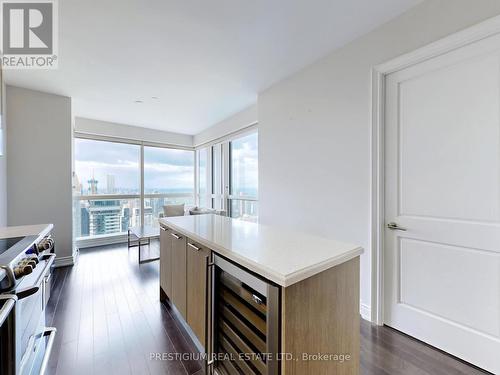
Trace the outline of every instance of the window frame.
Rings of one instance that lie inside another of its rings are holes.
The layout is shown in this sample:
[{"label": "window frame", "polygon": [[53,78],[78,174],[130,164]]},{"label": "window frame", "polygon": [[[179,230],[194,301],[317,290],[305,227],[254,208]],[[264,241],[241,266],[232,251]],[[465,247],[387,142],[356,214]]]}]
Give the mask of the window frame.
[{"label": "window frame", "polygon": [[[92,135],[84,133],[74,132],[73,139],[83,139],[95,141],[108,142],[135,145],[140,147],[139,167],[140,187],[139,194],[108,194],[86,195],[72,195],[73,201],[92,200],[126,200],[139,199],[141,208],[140,213],[140,224],[144,226],[145,218],[145,213],[144,206],[146,198],[166,198],[179,197],[179,195],[174,193],[167,193],[157,194],[151,193],[145,194],[144,177],[144,147],[151,147],[190,151],[194,153],[193,159],[195,164],[194,172],[193,195],[182,194],[182,197],[191,197],[196,203],[196,151],[194,147],[182,146],[159,143],[144,141],[104,136]],[[124,235],[123,233],[115,234],[74,238],[74,242],[83,247],[92,246],[96,240],[100,244],[114,243],[120,237]],[[74,157],[75,157],[73,150],[73,161],[72,165],[73,173],[75,173]],[[73,222],[73,226],[77,223]]]},{"label": "window frame", "polygon": [[[235,200],[244,201],[259,202],[257,188],[257,196],[253,197],[244,197],[232,195],[231,177],[231,143],[235,140],[259,132],[257,124],[255,123],[248,127],[213,141],[202,144],[196,147],[196,159],[198,159],[200,151],[207,150],[207,190],[209,190],[207,202],[211,202],[210,208],[222,210],[230,217],[232,216],[231,207],[231,201]],[[220,158],[220,163],[219,167],[220,173],[217,173],[214,163],[219,162]],[[199,206],[199,194],[196,194],[195,201]],[[196,182],[198,185],[198,171],[196,171]],[[199,193],[199,187],[197,184],[195,192]],[[195,166],[198,167],[198,161]]]},{"label": "window frame", "polygon": [[[141,201],[141,225],[144,225],[145,221],[145,199],[166,198],[192,198],[194,204],[196,205],[196,155],[194,148],[170,147],[158,145],[159,144],[152,145],[146,142],[142,142],[141,149],[141,164],[140,162],[141,170]],[[173,149],[193,152],[193,172],[194,176],[193,181],[193,194],[175,193],[145,193],[145,164],[144,151],[146,147],[152,148]]]}]

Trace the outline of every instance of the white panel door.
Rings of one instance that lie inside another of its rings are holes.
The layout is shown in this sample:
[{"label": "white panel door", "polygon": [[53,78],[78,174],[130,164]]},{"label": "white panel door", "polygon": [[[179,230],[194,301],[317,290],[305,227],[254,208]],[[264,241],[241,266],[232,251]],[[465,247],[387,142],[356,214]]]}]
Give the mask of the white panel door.
[{"label": "white panel door", "polygon": [[385,228],[384,279],[384,323],[489,371],[500,375],[500,37],[493,37],[386,76],[385,119],[386,132],[385,147],[385,216],[386,224],[395,223],[399,228]]}]

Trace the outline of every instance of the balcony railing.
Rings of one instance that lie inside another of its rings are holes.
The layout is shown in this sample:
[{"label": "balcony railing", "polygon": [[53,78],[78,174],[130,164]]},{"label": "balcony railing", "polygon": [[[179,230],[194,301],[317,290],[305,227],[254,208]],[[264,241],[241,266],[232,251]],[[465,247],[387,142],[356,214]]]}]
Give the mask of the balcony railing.
[{"label": "balcony railing", "polygon": [[159,215],[163,210],[163,205],[183,203],[190,205],[194,205],[194,195],[189,193],[169,193],[167,194],[145,194],[142,199],[141,194],[118,194],[96,195],[75,195],[73,203],[73,235],[77,247],[88,247],[120,242],[125,242],[128,229],[133,226],[143,225],[157,225]]}]

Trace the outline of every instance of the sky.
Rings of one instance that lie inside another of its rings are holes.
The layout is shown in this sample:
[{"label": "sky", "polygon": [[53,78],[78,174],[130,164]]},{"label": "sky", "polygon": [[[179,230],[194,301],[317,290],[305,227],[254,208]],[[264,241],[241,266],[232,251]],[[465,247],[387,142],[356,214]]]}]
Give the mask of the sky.
[{"label": "sky", "polygon": [[232,166],[232,186],[233,194],[238,195],[241,193],[242,195],[251,193],[255,194],[258,188],[258,136],[256,132],[249,135],[238,139],[232,142],[232,157],[233,161]]},{"label": "sky", "polygon": [[[118,192],[140,193],[140,169],[139,165],[140,155],[140,147],[136,145],[80,139],[75,139],[75,172],[85,191],[89,187],[87,182],[93,175],[98,182],[98,191],[106,194],[107,175],[114,175],[114,184]],[[162,189],[193,189],[194,179],[194,153],[190,151],[149,147],[145,147],[145,186],[146,192]]]},{"label": "sky", "polygon": [[[98,193],[119,193],[140,194],[140,146],[128,144],[81,139],[77,138],[75,142],[75,173],[83,187],[83,193],[87,194],[89,185],[88,181],[94,176],[98,183]],[[145,193],[161,192],[167,190],[192,192],[194,185],[194,152],[190,151],[152,147],[144,147],[145,183]],[[232,142],[233,169],[233,194],[241,192],[248,193],[249,191],[256,192],[258,185],[258,135],[254,133],[236,140]],[[113,176],[115,191],[108,191],[107,187],[108,175]]]}]

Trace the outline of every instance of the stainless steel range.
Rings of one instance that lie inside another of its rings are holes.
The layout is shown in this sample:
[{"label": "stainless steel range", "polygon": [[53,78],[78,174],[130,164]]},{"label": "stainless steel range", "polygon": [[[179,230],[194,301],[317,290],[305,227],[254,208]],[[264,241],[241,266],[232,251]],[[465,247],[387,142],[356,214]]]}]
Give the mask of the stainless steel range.
[{"label": "stainless steel range", "polygon": [[0,239],[0,375],[39,375],[45,372],[56,332],[55,328],[46,326],[45,309],[50,296],[50,285],[53,263],[55,258],[54,247],[54,241],[49,234],[41,238],[35,235]]}]

